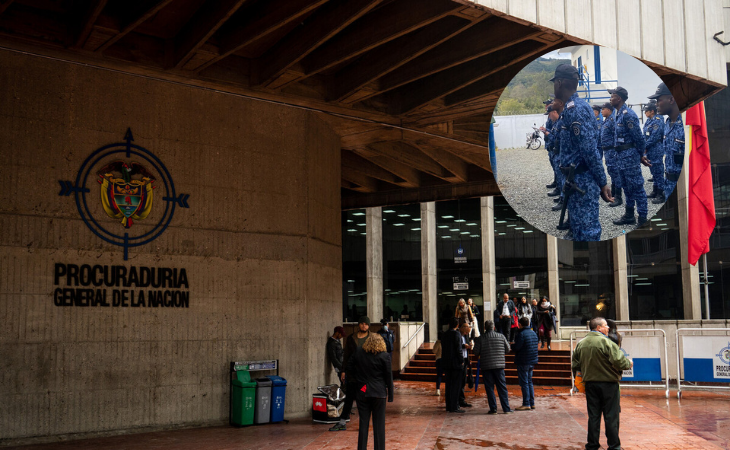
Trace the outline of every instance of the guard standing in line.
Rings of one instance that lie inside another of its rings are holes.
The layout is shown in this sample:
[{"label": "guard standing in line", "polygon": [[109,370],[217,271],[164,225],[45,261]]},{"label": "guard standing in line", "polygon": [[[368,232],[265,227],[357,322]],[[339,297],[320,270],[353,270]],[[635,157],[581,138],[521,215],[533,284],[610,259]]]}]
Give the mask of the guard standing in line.
[{"label": "guard standing in line", "polygon": [[666,170],[665,175],[664,195],[667,199],[674,189],[679,178],[681,172],[684,159],[685,147],[685,138],[683,121],[677,104],[671,92],[664,82],[658,86],[656,93],[648,98],[652,99],[656,99],[658,113],[662,115],[667,115],[668,119],[665,123],[663,141]]},{"label": "guard standing in line", "polygon": [[646,145],[646,150],[645,155],[651,164],[651,171],[654,183],[652,193],[646,197],[651,198],[653,204],[663,204],[666,200],[664,193],[664,148],[663,144],[664,128],[664,122],[662,116],[657,114],[656,101],[652,100],[643,107],[647,119],[643,128]]},{"label": "guard standing in line", "polygon": [[600,127],[603,121],[603,118],[601,114],[601,107],[598,105],[593,104],[592,107],[595,118],[600,132]]},{"label": "guard standing in line", "polygon": [[560,132],[561,162],[561,171],[566,175],[565,200],[569,216],[572,239],[579,241],[598,241],[601,237],[598,200],[599,194],[606,201],[613,201],[607,183],[602,161],[599,157],[597,146],[598,133],[595,118],[590,107],[586,101],[580,98],[576,92],[579,78],[577,69],[569,64],[562,64],[557,67],[553,78],[555,97],[566,103],[561,118],[562,123]]},{"label": "guard standing in line", "polygon": [[638,118],[634,111],[625,105],[628,95],[627,90],[619,86],[615,90],[607,90],[611,95],[610,101],[616,110],[615,129],[615,149],[617,156],[621,181],[626,197],[625,214],[617,220],[612,221],[616,225],[627,225],[636,224],[634,204],[638,212],[638,226],[642,225],[647,221],[648,203],[644,186],[644,180],[641,169],[642,159],[646,145],[641,130]]},{"label": "guard standing in line", "polygon": [[[556,205],[552,206],[552,211],[558,211],[562,209],[564,198],[563,185],[564,187],[565,177],[560,168],[560,131],[562,126],[562,122],[561,118],[564,107],[564,105],[562,101],[558,99],[551,105],[552,114],[554,118],[554,122],[552,130],[553,141],[552,145],[554,157],[557,181],[557,188],[560,192],[560,196],[555,199]],[[562,228],[558,227],[558,229],[563,230],[568,229],[568,225],[566,225]]]},{"label": "guard standing in line", "polygon": [[545,148],[548,152],[549,160],[554,173],[554,178],[552,182],[545,187],[551,189],[555,189],[557,186],[557,172],[556,167],[554,161],[554,157],[552,147],[549,143],[551,138],[550,133],[554,124],[554,119],[553,121],[550,113],[551,111],[552,98],[542,103],[546,105],[546,113],[545,113],[548,117],[544,126],[539,129],[544,133],[545,139]]},{"label": "guard standing in line", "polygon": [[617,156],[614,147],[615,123],[614,110],[610,103],[606,102],[602,106],[601,112],[604,118],[604,121],[600,131],[600,146],[605,159],[607,171],[611,179],[611,194],[615,200],[608,206],[613,207],[623,205],[620,177],[617,161]]}]

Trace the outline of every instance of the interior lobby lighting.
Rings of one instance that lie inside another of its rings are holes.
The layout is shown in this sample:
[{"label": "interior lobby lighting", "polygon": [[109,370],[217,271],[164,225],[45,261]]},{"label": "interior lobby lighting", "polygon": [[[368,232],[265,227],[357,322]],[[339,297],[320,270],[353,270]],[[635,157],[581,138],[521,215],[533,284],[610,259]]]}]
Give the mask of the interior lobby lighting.
[{"label": "interior lobby lighting", "polygon": [[503,283],[501,284],[499,285],[501,286],[510,286],[510,283]]},{"label": "interior lobby lighting", "polygon": [[466,222],[467,221],[463,219],[458,219],[453,222],[460,223]]},{"label": "interior lobby lighting", "polygon": [[576,287],[588,287],[591,285],[589,284],[575,284]]},{"label": "interior lobby lighting", "polygon": [[658,223],[660,224],[655,224],[659,227],[665,227],[668,225],[665,223]]},{"label": "interior lobby lighting", "polygon": [[460,234],[464,235],[465,234],[469,234],[471,233],[467,231],[465,232],[460,232]]},{"label": "interior lobby lighting", "polygon": [[651,221],[654,222],[660,221],[663,219],[659,218],[652,218]]},{"label": "interior lobby lighting", "polygon": [[502,235],[506,235],[506,233],[502,232],[500,232],[499,235],[501,236]]},{"label": "interior lobby lighting", "polygon": [[449,226],[447,225],[440,225],[436,227],[442,229],[446,228],[449,228]]},{"label": "interior lobby lighting", "polygon": [[515,230],[523,230],[526,228],[522,227],[516,227]]},{"label": "interior lobby lighting", "polygon": [[394,213],[397,211],[389,209],[388,210],[384,210],[383,213]]},{"label": "interior lobby lighting", "polygon": [[524,230],[523,233],[531,233],[534,231],[532,230]]},{"label": "interior lobby lighting", "polygon": [[414,218],[411,220],[416,221],[421,221],[421,218]]},{"label": "interior lobby lighting", "polygon": [[393,226],[402,226],[405,224],[403,223],[394,223]]},{"label": "interior lobby lighting", "polygon": [[353,283],[356,281],[354,280],[347,280],[348,283]]},{"label": "interior lobby lighting", "polygon": [[442,236],[443,239],[451,238],[451,236]]},{"label": "interior lobby lighting", "polygon": [[357,212],[352,214],[354,216],[363,216],[366,214],[363,212]]},{"label": "interior lobby lighting", "polygon": [[516,224],[509,224],[511,225],[507,225],[507,227],[516,227]]},{"label": "interior lobby lighting", "polygon": [[576,283],[576,281],[572,280],[568,280],[564,282],[567,284],[574,283]]},{"label": "interior lobby lighting", "polygon": [[420,228],[411,228],[411,231],[419,231],[422,229]]},{"label": "interior lobby lighting", "polygon": [[351,219],[347,219],[347,223],[353,223],[353,220]]},{"label": "interior lobby lighting", "polygon": [[472,234],[471,237],[473,238],[477,238],[481,236],[477,234],[476,234]]},{"label": "interior lobby lighting", "polygon": [[648,286],[653,284],[650,282],[646,282],[644,283],[637,283],[634,285],[639,286]]},{"label": "interior lobby lighting", "polygon": [[366,226],[366,223],[358,223],[357,226]]},{"label": "interior lobby lighting", "polygon": [[398,217],[410,217],[410,215],[408,214],[399,214]]},{"label": "interior lobby lighting", "polygon": [[479,224],[477,223],[466,223],[467,226],[476,226]]},{"label": "interior lobby lighting", "polygon": [[498,224],[505,223],[507,222],[503,220],[498,220],[500,221],[495,221],[495,223],[500,223]]},{"label": "interior lobby lighting", "polygon": [[366,233],[362,232],[364,233],[359,233],[363,236],[366,236],[368,234]]},{"label": "interior lobby lighting", "polygon": [[442,216],[443,219],[451,219],[455,216],[447,215],[446,216]]},{"label": "interior lobby lighting", "polygon": [[449,231],[455,232],[460,231],[457,227],[456,229],[449,229]]},{"label": "interior lobby lighting", "polygon": [[632,278],[637,277],[640,275],[628,275],[627,278]]},{"label": "interior lobby lighting", "polygon": [[637,278],[636,281],[639,281],[648,280],[648,278]]},{"label": "interior lobby lighting", "polygon": [[667,226],[666,228],[662,228],[659,230],[666,231],[664,230],[669,230],[669,229]]},{"label": "interior lobby lighting", "polygon": [[349,229],[346,231],[351,232],[356,232],[359,230],[355,229]]}]

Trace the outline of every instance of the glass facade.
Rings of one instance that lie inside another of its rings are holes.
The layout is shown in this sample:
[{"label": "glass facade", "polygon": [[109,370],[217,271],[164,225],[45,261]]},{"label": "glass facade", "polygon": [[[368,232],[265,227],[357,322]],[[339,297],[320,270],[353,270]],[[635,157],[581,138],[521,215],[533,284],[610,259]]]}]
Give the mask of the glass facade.
[{"label": "glass facade", "polygon": [[614,290],[614,275],[612,251],[612,241],[588,242],[575,242],[563,240],[558,240],[558,267],[560,295],[561,326],[583,326],[588,320],[599,316],[612,319],[616,319],[616,308]]},{"label": "glass facade", "polygon": [[664,205],[650,221],[650,226],[645,226],[626,235],[627,262],[630,320],[663,320],[684,318],[682,284],[680,240],[676,189]]},{"label": "glass facade", "polygon": [[[383,260],[384,316],[395,320],[422,321],[422,301],[421,252],[420,204],[412,204],[399,206],[382,208]],[[370,318],[375,322],[381,318]]]},{"label": "glass facade", "polygon": [[[512,298],[525,296],[531,298],[537,298],[543,295],[548,295],[547,254],[547,235],[525,221],[513,210],[505,199],[501,197],[494,197],[494,223],[496,278],[498,291],[497,298],[506,292]],[[491,305],[492,311],[497,305]]]},{"label": "glass facade", "polygon": [[460,298],[472,298],[482,314],[478,319],[483,323],[483,303],[480,199],[466,199],[465,200],[436,202],[436,234],[438,289],[437,307],[439,312],[439,325],[440,329],[447,325],[450,318],[454,316],[456,306]]},{"label": "glass facade", "polygon": [[356,321],[361,315],[365,315],[367,310],[367,286],[366,263],[366,224],[365,209],[346,211],[342,212],[342,241],[343,257],[342,261],[343,311],[343,321]]},{"label": "glass facade", "polygon": [[[725,319],[730,318],[730,92],[726,89],[706,100],[705,104],[710,151],[716,219],[716,225],[710,240],[710,251],[707,255],[708,271],[708,280],[707,287],[709,292],[711,319]],[[702,318],[706,317],[704,275],[704,264],[701,257],[699,262],[702,305]]]}]

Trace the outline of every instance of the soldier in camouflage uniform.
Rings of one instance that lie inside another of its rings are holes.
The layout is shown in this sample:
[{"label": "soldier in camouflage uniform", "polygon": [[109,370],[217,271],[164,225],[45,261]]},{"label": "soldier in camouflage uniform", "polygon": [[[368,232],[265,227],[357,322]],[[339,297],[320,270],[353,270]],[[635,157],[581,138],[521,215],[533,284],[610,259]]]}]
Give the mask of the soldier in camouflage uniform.
[{"label": "soldier in camouflage uniform", "polygon": [[685,147],[685,138],[683,121],[677,104],[671,92],[665,84],[661,83],[657,89],[656,93],[648,98],[657,100],[657,109],[659,114],[668,116],[664,129],[663,143],[666,167],[664,192],[665,198],[669,197],[674,189],[681,172],[684,159]]},{"label": "soldier in camouflage uniform", "polygon": [[561,171],[567,176],[572,169],[574,175],[572,183],[585,193],[574,190],[566,192],[567,209],[569,214],[571,236],[565,236],[577,241],[598,241],[601,237],[601,226],[599,220],[599,194],[606,201],[613,201],[606,180],[605,172],[597,148],[598,131],[592,109],[585,100],[579,98],[576,92],[578,83],[578,70],[570,64],[562,64],[557,67],[553,79],[555,96],[564,102],[565,106],[562,114],[559,138],[561,151],[560,156]]},{"label": "soldier in camouflage uniform", "polygon": [[642,159],[646,145],[636,113],[625,105],[628,95],[627,90],[619,86],[613,90],[607,90],[611,95],[610,101],[616,110],[615,126],[615,150],[617,154],[620,178],[626,197],[625,214],[619,219],[612,222],[616,225],[629,225],[636,224],[635,205],[639,215],[638,226],[642,225],[647,222],[648,203],[644,186],[644,180],[641,169]]},{"label": "soldier in camouflage uniform", "polygon": [[664,126],[663,117],[657,114],[657,108],[655,100],[651,100],[643,109],[647,118],[643,128],[644,136],[646,143],[646,150],[645,155],[651,163],[651,171],[654,183],[652,193],[646,197],[651,198],[653,204],[660,204],[666,201],[664,193],[664,148],[663,144]]}]

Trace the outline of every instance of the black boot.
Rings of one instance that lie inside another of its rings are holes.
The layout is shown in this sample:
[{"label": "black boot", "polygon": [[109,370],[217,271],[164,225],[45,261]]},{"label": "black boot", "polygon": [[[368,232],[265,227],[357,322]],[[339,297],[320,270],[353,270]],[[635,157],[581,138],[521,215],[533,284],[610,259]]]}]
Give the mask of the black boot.
[{"label": "black boot", "polygon": [[554,179],[550,184],[546,185],[546,188],[551,189],[553,189],[557,187],[557,180]]},{"label": "black boot", "polygon": [[552,197],[560,195],[561,191],[557,188],[547,194],[550,197]]},{"label": "black boot", "polygon": [[665,202],[666,200],[665,196],[663,191],[661,192],[659,192],[657,196],[651,201],[653,205],[654,204],[661,204]]},{"label": "black boot", "polygon": [[615,190],[615,194],[613,195],[614,199],[614,202],[610,203],[609,206],[611,207],[615,207],[619,206],[623,204],[622,193],[622,189],[620,188],[616,188]]},{"label": "black boot", "polygon": [[653,199],[656,198],[659,194],[657,187],[655,185],[651,193],[652,194],[647,195],[648,200],[649,199]]},{"label": "black boot", "polygon": [[646,216],[639,216],[638,219],[637,228],[640,227],[646,223],[647,223],[648,219]]},{"label": "black boot", "polygon": [[654,182],[654,178],[652,177],[647,180],[650,182]]},{"label": "black boot", "polygon": [[[559,211],[562,209],[563,203],[562,201],[558,201],[551,209],[553,211]],[[559,196],[558,198],[560,198]]]},{"label": "black boot", "polygon": [[551,351],[551,337],[547,337],[547,347],[548,351]]},{"label": "black boot", "polygon": [[562,226],[559,225],[559,223],[556,227],[557,229],[562,231],[571,229],[570,228],[569,221],[567,217],[566,217]]},{"label": "black boot", "polygon": [[613,221],[613,224],[618,225],[632,225],[636,223],[636,219],[634,213],[634,207],[626,207],[625,213],[622,217],[618,219]]}]

